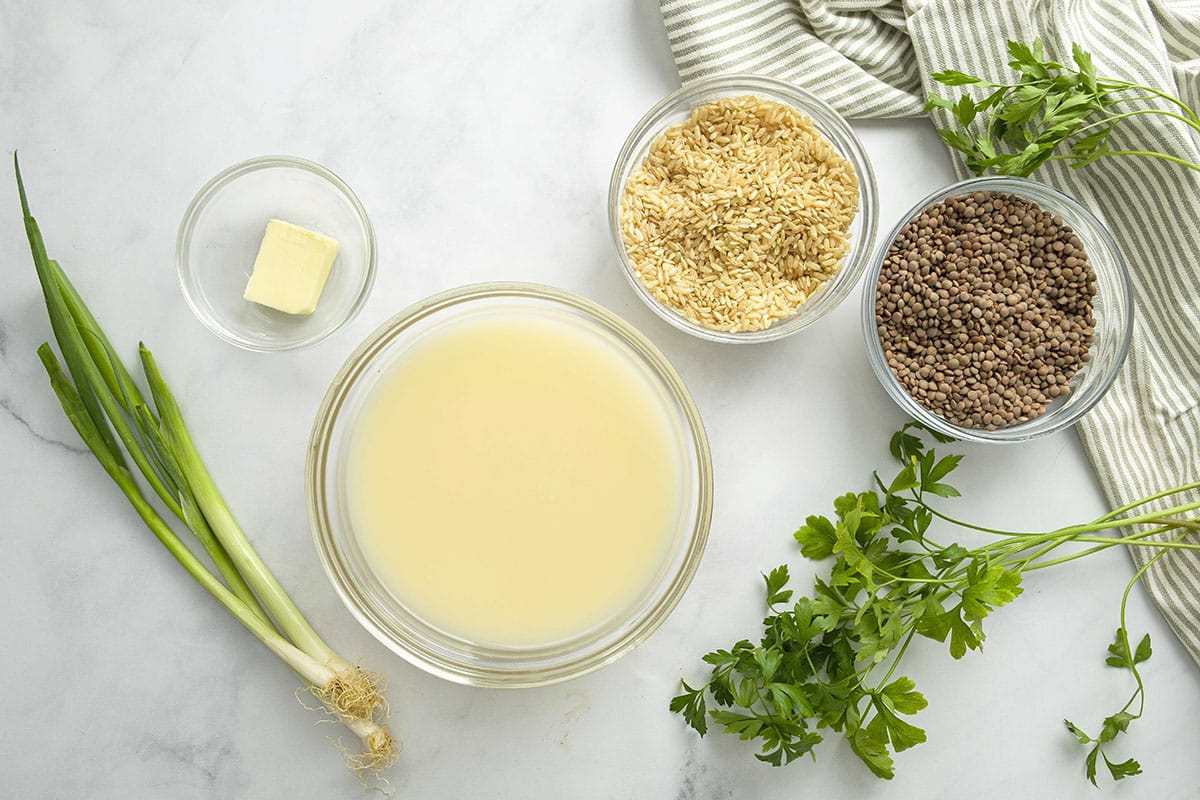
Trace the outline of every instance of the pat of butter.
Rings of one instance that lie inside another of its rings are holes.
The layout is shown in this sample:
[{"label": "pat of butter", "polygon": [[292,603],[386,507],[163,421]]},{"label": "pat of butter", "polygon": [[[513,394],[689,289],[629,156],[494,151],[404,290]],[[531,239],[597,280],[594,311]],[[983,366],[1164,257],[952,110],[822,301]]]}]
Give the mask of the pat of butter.
[{"label": "pat of butter", "polygon": [[252,274],[245,288],[244,299],[270,307],[286,313],[301,315],[311,314],[315,309],[339,249],[339,243],[331,237],[276,219],[270,219],[254,263]]}]

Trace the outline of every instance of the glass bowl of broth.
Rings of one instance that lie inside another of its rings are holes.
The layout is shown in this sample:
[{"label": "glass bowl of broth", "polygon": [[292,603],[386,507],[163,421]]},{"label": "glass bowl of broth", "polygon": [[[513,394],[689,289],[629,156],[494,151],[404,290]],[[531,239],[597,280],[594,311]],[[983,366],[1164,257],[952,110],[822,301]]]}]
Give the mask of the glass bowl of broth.
[{"label": "glass bowl of broth", "polygon": [[362,343],[338,373],[317,414],[305,478],[310,520],[322,564],[347,608],[379,641],[418,667],[450,681],[486,687],[536,687],[574,678],[609,664],[648,637],[665,619],[689,585],[704,549],[711,517],[712,475],[707,436],[687,388],[659,350],[629,324],[591,301],[551,287],[514,283],[470,285],[430,297],[397,314]]}]

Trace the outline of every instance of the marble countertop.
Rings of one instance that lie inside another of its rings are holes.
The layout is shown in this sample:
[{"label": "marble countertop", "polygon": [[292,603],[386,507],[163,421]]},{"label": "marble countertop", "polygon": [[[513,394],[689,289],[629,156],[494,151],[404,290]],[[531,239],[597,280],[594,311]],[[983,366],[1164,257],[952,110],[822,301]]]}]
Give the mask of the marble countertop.
[{"label": "marble countertop", "polygon": [[[1102,664],[1131,564],[1118,552],[1029,576],[1024,597],[989,620],[986,650],[954,663],[931,641],[914,646],[906,669],[931,701],[918,718],[930,741],[899,756],[895,781],[873,779],[836,735],[819,748],[816,760],[776,770],[757,763],[745,743],[715,734],[701,741],[665,708],[681,677],[699,679],[703,652],[758,633],[761,571],[788,561],[803,586],[820,567],[803,561],[790,535],[808,513],[827,513],[836,494],[866,485],[903,417],[874,380],[863,351],[856,294],[816,327],[782,342],[743,348],[706,344],[669,327],[644,308],[619,275],[604,216],[608,175],[624,136],[647,108],[678,85],[655,0],[285,3],[18,2],[0,6],[0,146],[19,149],[32,201],[53,255],[68,269],[117,344],[130,356],[139,337],[153,347],[174,385],[210,467],[262,554],[316,625],[339,650],[388,675],[393,721],[405,748],[390,776],[397,798],[914,798],[918,797],[1185,798],[1200,796],[1200,674],[1141,591],[1130,601],[1130,625],[1153,634],[1146,714],[1114,752],[1139,757],[1146,774],[1096,793],[1083,778],[1083,751],[1061,727],[1064,715],[1095,728],[1131,691],[1129,677]],[[431,292],[486,279],[551,283],[595,299],[641,328],[675,364],[695,396],[711,437],[717,494],[710,545],[692,587],[662,629],[626,658],[585,678],[541,690],[474,690],[427,676],[375,642],[343,608],[317,562],[306,520],[302,478],[308,430],[326,385],[353,346],[386,317]],[[50,393],[34,351],[49,334],[10,182],[0,194],[0,497],[3,516],[0,624],[7,656],[0,661],[0,796],[11,798],[349,798],[362,795],[328,736],[293,696],[297,680],[176,567],[81,447]],[[178,289],[173,258],[177,224],[192,194],[211,176],[234,161],[266,153],[291,153],[325,164],[352,184],[377,226],[379,279],[362,313],[347,328],[310,350],[270,355],[240,351],[211,335],[190,314]],[[1105,504],[1071,432],[1015,447],[964,447],[962,515],[1018,529],[1042,529],[1098,516]],[[948,158],[927,122],[855,123],[877,171],[884,230],[918,197],[953,178]]]}]

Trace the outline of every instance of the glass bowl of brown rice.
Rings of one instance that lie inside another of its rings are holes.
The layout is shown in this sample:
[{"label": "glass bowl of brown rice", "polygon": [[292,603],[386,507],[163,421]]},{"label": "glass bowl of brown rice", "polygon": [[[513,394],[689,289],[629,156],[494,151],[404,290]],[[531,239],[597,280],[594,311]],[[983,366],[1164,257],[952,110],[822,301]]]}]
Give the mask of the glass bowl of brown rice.
[{"label": "glass bowl of brown rice", "polygon": [[908,415],[935,431],[964,441],[1012,443],[1041,437],[1070,427],[1095,406],[1112,385],[1128,351],[1133,325],[1133,301],[1129,273],[1117,244],[1103,223],[1079,201],[1045,184],[1025,178],[992,176],[965,180],[940,189],[915,204],[879,244],[865,278],[861,314],[868,359],[884,390]]},{"label": "glass bowl of brown rice", "polygon": [[822,99],[788,82],[757,75],[728,75],[699,80],[667,96],[650,110],[632,130],[618,156],[609,185],[609,222],[614,243],[628,283],[654,313],[674,327],[713,342],[752,343],[776,340],[802,330],[829,313],[849,295],[867,265],[876,229],[877,201],[874,173],[863,147],[845,119]]}]

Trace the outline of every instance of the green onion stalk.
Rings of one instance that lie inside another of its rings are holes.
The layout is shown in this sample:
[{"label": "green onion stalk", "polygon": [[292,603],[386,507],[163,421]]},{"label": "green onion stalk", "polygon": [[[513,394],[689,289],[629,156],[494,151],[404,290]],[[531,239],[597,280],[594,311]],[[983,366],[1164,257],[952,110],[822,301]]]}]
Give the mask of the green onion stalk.
[{"label": "green onion stalk", "polygon": [[[378,773],[396,762],[398,746],[385,725],[388,711],[381,677],[362,669],[339,655],[318,635],[254,549],[233,516],[201,458],[174,397],[149,350],[140,344],[140,361],[151,399],[146,399],[83,300],[57,261],[48,258],[39,226],[31,214],[16,154],[14,167],[27,238],[62,362],[47,342],[37,351],[66,416],[106,473],[117,484],[143,522],[191,576],[264,645],[293,669],[330,713],[360,738],[362,751],[346,754],[348,765],[362,776]],[[169,513],[193,533],[213,563],[215,574],[182,540],[144,490],[143,483]]]}]

